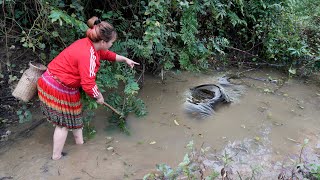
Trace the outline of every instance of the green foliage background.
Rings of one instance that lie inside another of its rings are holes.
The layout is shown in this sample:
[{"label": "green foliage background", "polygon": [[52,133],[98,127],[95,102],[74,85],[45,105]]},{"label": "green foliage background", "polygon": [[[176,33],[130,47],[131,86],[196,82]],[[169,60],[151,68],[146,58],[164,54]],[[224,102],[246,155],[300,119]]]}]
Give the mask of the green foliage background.
[{"label": "green foliage background", "polygon": [[[204,71],[209,68],[244,65],[251,66],[275,66],[291,74],[308,75],[319,70],[320,50],[320,1],[305,0],[167,0],[129,1],[125,0],[113,1],[89,0],[15,0],[0,0],[2,11],[0,18],[0,35],[7,49],[12,45],[21,46],[31,49],[38,60],[46,64],[62,50],[77,39],[84,37],[87,28],[86,21],[94,15],[113,24],[117,30],[119,38],[113,46],[112,50],[139,62],[145,71],[157,73],[175,68],[192,71]],[[136,97],[139,87],[136,81],[137,72],[129,70],[121,64],[107,64],[102,65],[97,81],[100,89],[108,93],[108,102],[126,114],[132,112],[140,116],[146,114],[144,103]],[[92,109],[98,106],[88,99],[88,107]],[[5,72],[1,71],[2,77],[9,77],[14,72]],[[122,85],[124,86],[123,91],[115,91],[114,89]]]},{"label": "green foliage background", "polygon": [[119,39],[111,50],[140,61],[152,72],[158,72],[162,69],[167,70],[178,68],[199,71],[222,63],[231,65],[234,61],[276,64],[287,69],[291,67],[299,68],[302,64],[318,68],[319,52],[319,10],[320,2],[309,0],[257,0],[198,0],[190,1],[182,0],[116,1],[68,0],[70,1],[55,0],[51,1],[35,0],[18,1],[2,0],[0,4],[3,10],[1,32],[2,36],[7,33],[10,26],[15,28],[9,33],[14,36],[14,41],[34,50],[41,60],[47,63],[63,49],[76,39],[83,37],[87,28],[86,20],[95,15],[113,24],[118,31]]}]

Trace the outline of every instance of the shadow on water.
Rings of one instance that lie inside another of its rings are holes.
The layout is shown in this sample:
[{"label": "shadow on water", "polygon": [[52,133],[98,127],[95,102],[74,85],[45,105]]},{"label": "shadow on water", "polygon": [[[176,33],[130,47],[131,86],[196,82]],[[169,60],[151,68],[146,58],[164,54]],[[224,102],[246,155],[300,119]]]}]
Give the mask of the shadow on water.
[{"label": "shadow on water", "polygon": [[[305,151],[308,155],[310,162],[315,159],[317,152],[318,138],[320,131],[319,119],[320,89],[314,85],[292,79],[284,82],[282,75],[271,71],[256,71],[246,75],[253,78],[243,78],[238,80],[237,84],[245,87],[244,93],[237,97],[237,101],[227,105],[221,104],[216,107],[213,114],[201,120],[191,118],[184,111],[188,90],[193,87],[203,84],[217,83],[217,78],[225,75],[214,73],[208,75],[187,73],[177,74],[171,73],[167,74],[165,82],[153,77],[146,77],[144,86],[141,90],[139,95],[147,105],[148,115],[140,119],[133,116],[127,117],[127,125],[132,135],[128,136],[117,131],[106,131],[108,113],[101,107],[96,113],[94,122],[98,132],[95,138],[89,141],[84,146],[75,146],[70,133],[65,148],[69,155],[60,161],[54,162],[50,160],[52,145],[52,126],[46,123],[37,128],[30,137],[15,142],[10,149],[0,155],[0,177],[12,177],[16,179],[54,179],[63,177],[65,179],[140,179],[146,174],[154,170],[157,163],[166,163],[173,167],[177,166],[186,152],[186,145],[191,139],[198,145],[205,144],[211,147],[212,151],[206,162],[209,167],[218,169],[222,167],[221,156],[226,153],[234,158],[230,166],[236,176],[237,170],[245,174],[251,174],[253,168],[262,167],[259,175],[260,179],[268,179],[268,177],[277,177],[280,171],[286,170],[299,155],[304,139],[309,139],[309,143]],[[263,79],[276,80],[270,82]],[[292,154],[298,155],[293,158]]]}]

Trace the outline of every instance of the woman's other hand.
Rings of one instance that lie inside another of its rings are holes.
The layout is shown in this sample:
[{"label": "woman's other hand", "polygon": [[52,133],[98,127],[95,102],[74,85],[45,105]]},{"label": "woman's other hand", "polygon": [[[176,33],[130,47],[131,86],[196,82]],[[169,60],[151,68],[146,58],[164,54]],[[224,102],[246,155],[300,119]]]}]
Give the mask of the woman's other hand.
[{"label": "woman's other hand", "polygon": [[104,99],[101,93],[100,93],[98,97],[97,98],[96,102],[101,105],[104,103]]}]

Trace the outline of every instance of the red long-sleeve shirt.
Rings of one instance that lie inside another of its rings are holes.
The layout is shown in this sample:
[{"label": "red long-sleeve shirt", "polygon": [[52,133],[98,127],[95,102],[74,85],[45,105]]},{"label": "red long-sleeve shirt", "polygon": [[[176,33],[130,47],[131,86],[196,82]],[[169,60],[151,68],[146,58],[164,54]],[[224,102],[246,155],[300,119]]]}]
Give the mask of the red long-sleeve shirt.
[{"label": "red long-sleeve shirt", "polygon": [[97,72],[100,66],[100,60],[116,61],[116,53],[108,50],[104,51],[100,50],[96,51],[90,39],[88,38],[84,38],[79,40],[78,40],[73,43],[65,49],[56,57],[49,63],[48,68],[51,74],[55,76],[64,84],[69,87],[77,88],[81,87],[89,96],[95,98],[99,95],[100,91],[99,91],[95,81]]}]

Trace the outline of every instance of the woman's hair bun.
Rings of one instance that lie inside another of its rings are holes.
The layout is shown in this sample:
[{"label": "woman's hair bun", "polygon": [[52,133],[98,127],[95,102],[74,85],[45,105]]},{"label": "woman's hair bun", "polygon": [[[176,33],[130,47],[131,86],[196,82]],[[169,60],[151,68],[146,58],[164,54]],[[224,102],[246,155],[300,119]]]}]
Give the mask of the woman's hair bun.
[{"label": "woman's hair bun", "polygon": [[[95,26],[93,25],[97,25],[95,23],[98,19],[99,21],[99,18],[95,16],[91,17],[87,22],[87,24],[89,28],[93,28]],[[100,21],[101,23],[101,20]]]},{"label": "woman's hair bun", "polygon": [[86,33],[87,36],[91,41],[96,42],[102,40],[108,42],[111,40],[116,38],[117,36],[117,34],[113,26],[107,22],[105,21],[101,21],[98,17],[94,16],[87,21],[89,28]]},{"label": "woman's hair bun", "polygon": [[100,24],[102,22],[100,21],[102,20],[98,19],[94,21],[94,25]]}]

